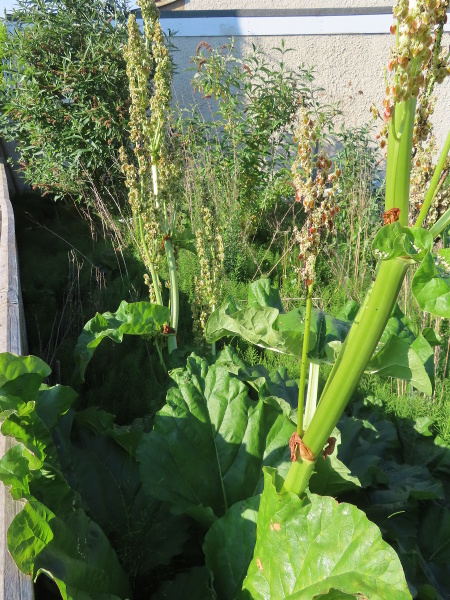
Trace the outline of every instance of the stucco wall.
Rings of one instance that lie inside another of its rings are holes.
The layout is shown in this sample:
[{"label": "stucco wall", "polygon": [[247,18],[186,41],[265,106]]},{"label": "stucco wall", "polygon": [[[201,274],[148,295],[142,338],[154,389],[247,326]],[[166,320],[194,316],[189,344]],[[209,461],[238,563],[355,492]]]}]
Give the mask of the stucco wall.
[{"label": "stucco wall", "polygon": [[[380,109],[385,90],[384,77],[384,68],[388,61],[389,49],[393,41],[393,35],[334,35],[332,36],[290,36],[285,39],[286,46],[295,50],[288,54],[286,62],[293,67],[302,63],[316,67],[316,83],[325,90],[322,95],[323,102],[338,102],[343,112],[343,122],[349,127],[362,125],[370,121],[369,107],[374,101]],[[175,93],[178,100],[184,105],[192,103],[194,97],[190,83],[194,72],[185,70],[192,66],[189,62],[202,38],[176,38],[175,43],[179,50],[175,56],[179,71],[175,78]],[[433,119],[438,145],[442,148],[450,122],[450,82],[447,78],[445,83],[437,87],[438,93],[438,101]],[[242,54],[248,52],[251,42],[255,42],[274,60],[278,55],[271,49],[281,45],[281,38],[269,36],[250,38],[237,37],[235,41],[237,47]],[[224,37],[208,38],[208,42],[214,47],[224,44]],[[443,47],[450,45],[450,34],[444,34]],[[208,100],[202,100],[198,94],[195,99],[205,104]]]},{"label": "stucco wall", "polygon": [[392,0],[186,0],[185,5],[185,10],[205,10],[248,9],[304,9],[337,8],[372,7],[392,7]]}]

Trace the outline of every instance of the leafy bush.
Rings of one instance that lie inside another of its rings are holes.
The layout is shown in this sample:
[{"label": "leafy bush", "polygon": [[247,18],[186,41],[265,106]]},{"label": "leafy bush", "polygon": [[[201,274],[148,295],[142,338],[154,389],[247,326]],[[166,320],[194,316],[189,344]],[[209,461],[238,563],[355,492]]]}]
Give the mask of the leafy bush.
[{"label": "leafy bush", "polygon": [[127,125],[129,96],[124,59],[120,47],[126,40],[127,1],[123,0],[18,0],[19,8],[13,11],[14,28],[3,45],[3,58],[9,83],[0,96],[0,130],[6,139],[17,142],[22,170],[27,181],[33,186],[58,197],[68,195],[78,198],[89,188],[92,181],[99,188],[120,184],[119,169],[116,163],[117,152],[122,144]]}]

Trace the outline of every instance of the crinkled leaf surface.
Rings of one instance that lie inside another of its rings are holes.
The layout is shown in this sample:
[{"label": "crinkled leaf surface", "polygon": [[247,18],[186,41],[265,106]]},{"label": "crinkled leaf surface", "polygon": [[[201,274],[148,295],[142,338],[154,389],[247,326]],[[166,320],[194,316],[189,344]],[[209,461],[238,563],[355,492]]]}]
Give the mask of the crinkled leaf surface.
[{"label": "crinkled leaf surface", "polygon": [[20,569],[35,578],[41,571],[49,575],[56,583],[64,600],[91,600],[109,594],[122,600],[131,598],[131,592],[127,578],[108,540],[99,526],[89,519],[81,509],[75,510],[62,521],[41,503],[31,499],[15,518],[8,531],[8,548]]},{"label": "crinkled leaf surface", "polygon": [[243,586],[242,598],[255,600],[270,598],[294,598],[298,600],[310,600],[314,598],[326,598],[329,592],[353,595],[364,594],[372,600],[406,600],[411,598],[399,559],[390,546],[383,541],[379,529],[367,519],[363,512],[349,504],[338,504],[333,498],[311,495],[310,500],[301,500],[293,493],[278,494],[274,484],[274,473],[265,468],[265,482],[257,520],[257,540],[253,559]]},{"label": "crinkled leaf surface", "polygon": [[[207,340],[211,343],[227,336],[238,335],[249,342],[264,348],[301,357],[305,315],[305,307],[298,307],[286,314],[281,313],[274,300],[268,299],[269,280],[260,280],[252,284],[254,290],[264,287],[260,294],[252,293],[252,302],[245,307],[229,298],[224,305],[214,312],[208,321],[206,334]],[[400,312],[393,314],[379,345],[367,368],[368,373],[398,378],[409,381],[414,387],[427,394],[432,394],[432,382],[428,373],[421,361],[420,351],[424,351],[426,339],[415,347],[411,347],[416,337],[411,330],[409,320]],[[336,360],[351,326],[350,322],[330,316],[322,311],[313,308],[311,318],[310,341],[308,355],[315,360],[332,363]],[[343,316],[354,315],[356,307],[352,302]],[[257,304],[257,302],[270,302],[270,304]]]},{"label": "crinkled leaf surface", "polygon": [[420,262],[428,251],[432,250],[433,244],[433,237],[429,231],[421,228],[412,228],[404,226],[397,222],[383,226],[377,233],[374,239],[372,246],[374,254],[377,258],[388,260],[398,257],[406,257],[415,261]]},{"label": "crinkled leaf surface", "polygon": [[175,512],[187,512],[209,526],[216,517],[222,516],[230,506],[236,502],[257,494],[262,484],[262,466],[269,465],[287,467],[289,463],[288,441],[294,429],[293,425],[279,407],[260,400],[256,401],[250,399],[247,386],[220,365],[209,366],[205,360],[191,354],[185,370],[178,369],[171,373],[177,386],[168,390],[166,406],[156,414],[153,431],[143,436],[137,454],[141,467],[141,475],[144,488],[148,493],[171,503]]},{"label": "crinkled leaf surface", "polygon": [[203,548],[206,559],[206,564],[212,575],[213,587],[219,600],[227,600],[236,598],[242,587],[253,554],[256,541],[256,522],[260,500],[260,496],[255,496],[246,500],[240,501],[229,508],[225,515],[215,522],[208,531]]},{"label": "crinkled leaf surface", "polygon": [[83,382],[85,371],[97,347],[103,339],[107,337],[117,343],[121,343],[124,334],[133,335],[152,335],[170,320],[170,311],[167,307],[147,302],[140,302],[129,304],[123,300],[115,313],[107,312],[103,314],[98,314],[85,325],[74,350],[74,358],[76,366],[74,376],[76,382]]},{"label": "crinkled leaf surface", "polygon": [[24,374],[36,374],[40,375],[42,381],[51,374],[51,368],[43,361],[37,357],[33,356],[18,356],[8,352],[0,354],[0,388],[3,387],[6,382],[9,382]]},{"label": "crinkled leaf surface", "polygon": [[450,276],[444,268],[435,264],[432,253],[428,252],[424,258],[420,266],[413,277],[411,288],[414,296],[422,310],[437,316],[448,318],[450,317]]}]

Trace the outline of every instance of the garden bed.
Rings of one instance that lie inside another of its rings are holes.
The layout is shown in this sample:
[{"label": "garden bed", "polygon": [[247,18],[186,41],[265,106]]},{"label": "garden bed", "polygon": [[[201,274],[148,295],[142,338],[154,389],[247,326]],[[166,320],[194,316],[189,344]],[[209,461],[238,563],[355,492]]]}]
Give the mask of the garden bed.
[{"label": "garden bed", "polygon": [[[21,355],[27,352],[26,338],[21,297],[19,273],[16,246],[13,211],[9,196],[4,166],[0,164],[0,212],[1,234],[0,241],[0,352],[10,352]],[[34,598],[32,580],[19,571],[7,550],[6,542],[7,530],[12,520],[21,508],[21,504],[13,500],[6,488],[2,485],[0,492],[0,600],[29,600]],[[0,436],[0,456],[4,455],[11,446],[13,438]]]}]

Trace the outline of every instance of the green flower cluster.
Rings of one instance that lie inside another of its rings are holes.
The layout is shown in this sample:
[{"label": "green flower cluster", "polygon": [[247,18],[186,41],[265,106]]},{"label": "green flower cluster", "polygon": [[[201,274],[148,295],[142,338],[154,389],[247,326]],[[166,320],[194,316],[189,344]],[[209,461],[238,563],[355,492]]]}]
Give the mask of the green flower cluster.
[{"label": "green flower cluster", "polygon": [[[135,226],[135,232],[145,263],[152,276],[153,291],[148,274],[145,281],[149,284],[151,298],[160,299],[160,285],[157,276],[167,241],[171,239],[176,218],[176,205],[181,177],[179,145],[170,128],[170,116],[171,86],[173,66],[159,20],[159,13],[153,0],[141,0],[140,4],[144,26],[143,37],[133,14],[128,21],[128,42],[124,47],[130,90],[130,134],[131,148],[121,148],[120,155],[122,170],[125,175]],[[134,160],[130,157],[132,149]]]},{"label": "green flower cluster", "polygon": [[192,307],[194,321],[193,332],[197,342],[201,344],[204,340],[204,334],[209,317],[217,306],[220,296],[223,277],[224,253],[223,241],[218,228],[213,225],[211,211],[205,207],[201,207],[202,227],[196,231],[196,245],[200,268],[200,276],[195,276],[194,283],[196,295],[196,301]]}]

